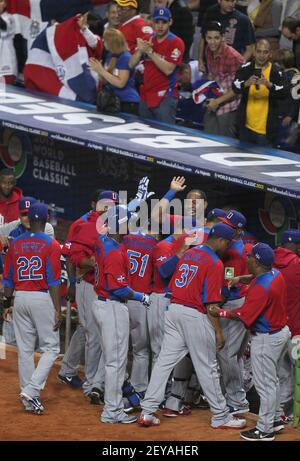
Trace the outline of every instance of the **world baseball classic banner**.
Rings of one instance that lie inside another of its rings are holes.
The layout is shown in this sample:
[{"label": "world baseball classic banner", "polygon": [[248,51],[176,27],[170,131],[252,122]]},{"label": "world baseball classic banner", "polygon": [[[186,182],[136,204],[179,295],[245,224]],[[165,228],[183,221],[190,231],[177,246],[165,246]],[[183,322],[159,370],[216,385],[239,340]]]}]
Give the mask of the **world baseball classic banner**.
[{"label": "world baseball classic banner", "polygon": [[49,97],[6,86],[6,92],[0,93],[0,152],[2,163],[7,166],[14,167],[19,184],[27,194],[37,195],[48,203],[54,202],[61,217],[73,220],[89,208],[91,194],[95,188],[127,190],[129,197],[134,195],[137,181],[144,175],[149,175],[151,186],[159,197],[167,190],[172,175],[185,175],[188,179],[188,184],[209,191],[210,207],[233,203],[245,210],[256,229],[258,220],[261,229],[274,239],[287,226],[296,226],[299,220],[300,176],[300,161],[298,155],[278,150],[249,147],[229,138],[213,137],[197,131],[143,120],[133,116],[100,114],[91,105],[74,103],[54,97]]}]

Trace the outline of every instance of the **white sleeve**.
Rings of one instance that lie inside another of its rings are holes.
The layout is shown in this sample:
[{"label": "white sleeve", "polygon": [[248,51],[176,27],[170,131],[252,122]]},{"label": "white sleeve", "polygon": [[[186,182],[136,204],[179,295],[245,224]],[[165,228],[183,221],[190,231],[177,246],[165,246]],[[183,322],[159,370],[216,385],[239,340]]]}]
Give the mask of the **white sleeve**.
[{"label": "white sleeve", "polygon": [[8,237],[10,233],[13,230],[20,224],[20,219],[13,221],[9,223],[4,224],[1,226],[0,227],[0,235],[3,236]]},{"label": "white sleeve", "polygon": [[97,47],[98,37],[98,36],[92,33],[88,27],[87,27],[83,30],[81,30],[82,35],[83,35],[87,42],[90,48],[94,49]]},{"label": "white sleeve", "polygon": [[50,223],[46,222],[45,228],[44,232],[52,238],[55,238],[54,228],[53,227]]}]

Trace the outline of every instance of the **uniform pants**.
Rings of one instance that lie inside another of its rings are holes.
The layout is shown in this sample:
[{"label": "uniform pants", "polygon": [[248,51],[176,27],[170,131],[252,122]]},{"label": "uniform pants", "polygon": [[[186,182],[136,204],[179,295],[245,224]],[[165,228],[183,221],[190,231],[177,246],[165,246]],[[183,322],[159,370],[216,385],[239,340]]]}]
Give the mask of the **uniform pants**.
[{"label": "uniform pants", "polygon": [[166,298],[164,293],[152,293],[150,296],[151,303],[146,313],[149,332],[150,342],[152,354],[152,370],[160,352],[164,334],[165,313],[166,313],[170,300],[169,298]]},{"label": "uniform pants", "polygon": [[81,361],[82,354],[85,350],[85,331],[82,325],[79,323],[77,327],[72,336],[70,343],[66,352],[64,356],[59,374],[66,377],[71,377],[77,375],[80,364],[80,359]]},{"label": "uniform pants", "polygon": [[280,361],[278,373],[279,377],[280,393],[280,399],[281,413],[290,416],[293,411],[294,385],[295,387],[295,361],[292,356],[292,350],[294,346],[289,339],[287,350]]},{"label": "uniform pants", "polygon": [[256,426],[259,430],[268,433],[273,433],[273,423],[280,418],[281,413],[280,406],[280,390],[278,374],[279,370],[279,364],[282,357],[286,352],[287,345],[290,338],[290,329],[286,326],[280,331],[271,335],[267,333],[258,333],[251,338],[251,359],[252,363],[253,379],[256,390],[260,398],[259,419]]},{"label": "uniform pants", "polygon": [[[248,402],[246,399],[246,393],[244,389],[243,371],[240,365],[240,360],[246,347],[248,342],[249,334],[242,322],[229,319],[220,319],[221,326],[223,335],[225,339],[225,346],[219,351],[217,356],[219,361],[221,371],[222,381],[225,389],[227,404],[233,407],[241,409],[244,407],[248,407]],[[231,310],[232,309],[240,307],[244,302],[244,298],[228,301],[223,307]]]},{"label": "uniform pants", "polygon": [[116,422],[124,418],[124,409],[122,391],[122,386],[124,382],[126,371],[128,349],[129,337],[129,316],[126,304],[115,301],[102,301],[96,300],[93,305],[93,312],[99,331],[104,360],[105,370],[105,392],[104,397],[105,403],[101,418],[101,422]]},{"label": "uniform pants", "polygon": [[127,304],[129,314],[130,326],[130,332],[133,357],[131,375],[131,383],[137,392],[144,392],[148,386],[149,374],[149,369],[150,347],[149,336],[147,324],[147,316],[146,312],[147,310],[144,305],[138,301],[129,300]]},{"label": "uniform pants", "polygon": [[[18,350],[18,354],[19,376],[21,392],[26,393],[29,397],[34,398],[39,397],[40,392],[43,388],[48,377],[49,372],[60,352],[59,335],[58,331],[54,332],[53,329],[55,322],[55,309],[49,293],[26,291],[17,291],[15,297],[13,311],[13,321]],[[34,354],[37,337],[39,342],[39,347],[42,354],[35,369]]]},{"label": "uniform pants", "polygon": [[165,315],[165,333],[161,351],[154,367],[146,394],[141,406],[144,413],[151,414],[155,412],[162,401],[164,397],[165,389],[168,378],[173,368],[177,364],[189,353],[200,384],[206,396],[213,414],[212,419],[212,426],[216,427],[228,421],[229,417],[229,410],[221,390],[216,357],[216,349],[215,332],[211,324],[206,315],[201,313],[195,309],[181,305],[171,303]]},{"label": "uniform pants", "polygon": [[78,308],[79,320],[84,329],[85,335],[85,372],[86,380],[83,385],[83,390],[85,395],[88,395],[94,387],[103,390],[104,384],[104,369],[102,355],[102,351],[100,343],[99,332],[95,322],[92,310],[93,303],[97,298],[92,284],[86,282],[83,279],[80,283],[76,284],[76,301]]}]

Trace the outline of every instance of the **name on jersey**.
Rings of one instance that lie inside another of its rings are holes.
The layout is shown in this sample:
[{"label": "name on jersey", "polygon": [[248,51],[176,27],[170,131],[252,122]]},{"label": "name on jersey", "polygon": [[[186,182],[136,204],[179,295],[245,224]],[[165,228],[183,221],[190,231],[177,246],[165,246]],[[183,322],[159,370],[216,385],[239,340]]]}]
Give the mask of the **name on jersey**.
[{"label": "name on jersey", "polygon": [[44,243],[33,241],[24,241],[26,242],[22,242],[20,246],[15,245],[15,254],[26,253],[31,253],[33,252],[38,253],[42,253],[43,249],[45,248],[46,244]]},{"label": "name on jersey", "polygon": [[186,260],[193,261],[197,262],[201,264],[208,260],[208,255],[198,252],[200,253],[193,252],[195,253],[187,253],[183,255],[182,260]]}]

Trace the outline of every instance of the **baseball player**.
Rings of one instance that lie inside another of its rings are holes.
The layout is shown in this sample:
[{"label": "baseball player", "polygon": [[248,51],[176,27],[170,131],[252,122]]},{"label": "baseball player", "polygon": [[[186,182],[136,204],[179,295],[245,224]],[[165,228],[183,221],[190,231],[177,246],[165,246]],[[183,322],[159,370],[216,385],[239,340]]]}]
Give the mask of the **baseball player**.
[{"label": "baseball player", "polygon": [[[44,204],[36,202],[29,209],[30,231],[23,234],[13,240],[9,247],[4,268],[5,308],[10,308],[14,290],[15,294],[13,309],[13,322],[18,348],[19,374],[21,391],[20,396],[26,410],[39,414],[43,414],[44,408],[40,400],[40,393],[46,381],[51,368],[60,351],[59,338],[59,328],[61,320],[60,291],[60,274],[61,270],[60,259],[61,251],[59,243],[48,236],[43,232],[48,214],[48,207]],[[35,369],[34,356],[36,339],[38,339],[42,355]]]},{"label": "baseball player", "polygon": [[188,229],[194,227],[201,227],[204,223],[198,221],[204,213],[208,205],[207,198],[204,191],[197,189],[190,190],[186,196],[187,201],[186,212],[186,216],[178,215],[172,215],[168,213],[170,205],[170,201],[174,199],[177,193],[185,190],[186,186],[184,177],[174,177],[171,182],[169,191],[164,196],[154,207],[151,214],[151,218],[155,221],[161,223],[163,226],[163,233],[173,234],[175,230],[181,228],[182,233],[184,228]]},{"label": "baseball player", "polygon": [[[131,376],[130,380],[137,393],[143,398],[148,384],[149,365],[150,349],[149,336],[147,324],[146,309],[139,301],[132,300],[128,300],[127,304],[130,322],[130,334],[132,343],[133,357]],[[124,236],[122,243],[125,247],[129,258],[130,266],[129,276],[130,288],[136,291],[142,291],[143,293],[150,294],[152,290],[153,260],[152,255],[157,243],[157,239],[153,236],[139,231]]]},{"label": "baseball player", "polygon": [[220,327],[208,313],[208,308],[221,302],[221,289],[223,282],[224,266],[217,254],[225,251],[234,235],[233,229],[223,224],[218,224],[213,227],[205,244],[193,247],[184,253],[178,263],[170,284],[170,288],[172,292],[171,303],[165,315],[165,334],[160,354],[155,364],[145,398],[142,402],[142,413],[139,419],[140,424],[146,426],[160,425],[159,419],[155,417],[154,413],[163,399],[167,380],[172,369],[188,353],[190,354],[197,376],[210,405],[213,414],[211,424],[213,428],[228,429],[236,429],[243,428],[247,422],[243,419],[236,419],[230,413],[221,390],[215,352],[224,346],[224,340]]},{"label": "baseball player", "polygon": [[[287,324],[291,332],[292,337],[300,335],[300,261],[299,257],[300,253],[300,231],[295,229],[291,229],[283,232],[281,244],[275,251],[275,258],[273,266],[281,272],[285,280],[287,288],[287,311],[288,319]],[[294,388],[294,365],[295,361],[292,357],[291,353],[293,345],[289,340],[288,349],[281,362],[279,369],[280,391],[280,401],[282,414],[281,419],[286,422],[291,418]]]},{"label": "baseball player", "polygon": [[250,441],[274,441],[274,433],[282,430],[285,426],[280,419],[280,391],[278,375],[279,364],[286,350],[291,334],[287,324],[287,298],[286,285],[282,274],[277,270],[271,268],[274,261],[274,252],[267,244],[259,243],[252,248],[251,253],[247,253],[247,263],[249,271],[253,276],[236,277],[239,282],[243,281],[247,283],[252,279],[251,283],[247,292],[245,301],[240,308],[223,310],[216,306],[211,306],[209,310],[212,315],[238,321],[246,325],[251,331],[251,360],[254,384],[260,399],[259,418],[255,428],[241,432],[241,438]]},{"label": "baseball player", "polygon": [[[4,224],[3,227],[9,228],[8,242],[26,232],[30,229],[30,224],[28,216],[28,212],[31,205],[38,200],[30,196],[26,196],[19,199],[19,220],[12,222],[8,224]],[[16,345],[16,341],[13,324],[11,315],[4,318],[3,331],[3,335],[7,344],[11,344]],[[54,229],[50,223],[46,223],[45,226],[44,232],[51,237],[54,238]]]},{"label": "baseball player", "polygon": [[[81,388],[83,383],[77,373],[81,358],[85,350],[85,330],[80,320],[73,334],[68,348],[64,355],[61,367],[58,376],[59,381],[75,389]],[[83,215],[72,223],[68,231],[65,243],[62,249],[62,253],[66,259],[66,266],[69,282],[68,292],[67,297],[72,304],[75,300],[76,272],[76,266],[73,265],[70,260],[70,252],[73,238],[73,234],[76,235],[76,230],[77,226],[86,221],[91,212],[96,210],[96,205],[99,199],[100,189],[93,192],[91,199],[91,210]]]},{"label": "baseball player", "polygon": [[[226,342],[224,347],[218,354],[218,359],[220,364],[222,379],[226,393],[226,400],[232,414],[241,414],[249,412],[249,405],[246,396],[242,371],[240,364],[240,360],[247,345],[249,338],[249,333],[242,322],[231,322],[226,319],[221,320],[222,331]],[[246,222],[246,218],[240,213],[235,210],[230,210],[225,217],[218,218],[221,221],[230,226],[235,230],[235,237],[231,244],[222,257],[224,268],[224,285],[222,289],[222,295],[226,302],[224,308],[233,309],[239,307],[243,304],[245,295],[247,289],[246,285],[239,284],[234,287],[228,288],[228,283],[233,277],[246,274],[248,273],[244,248],[244,244],[240,237]]]},{"label": "baseball player", "polygon": [[129,259],[125,248],[118,243],[121,239],[120,234],[103,235],[98,236],[96,247],[95,272],[95,291],[98,298],[93,305],[94,318],[99,329],[105,365],[105,390],[104,399],[105,403],[101,417],[101,421],[105,423],[120,423],[127,424],[135,422],[138,418],[126,414],[124,411],[122,387],[125,378],[129,336],[129,315],[125,300],[130,299],[142,303],[144,308],[150,305],[149,295],[129,289]]}]

